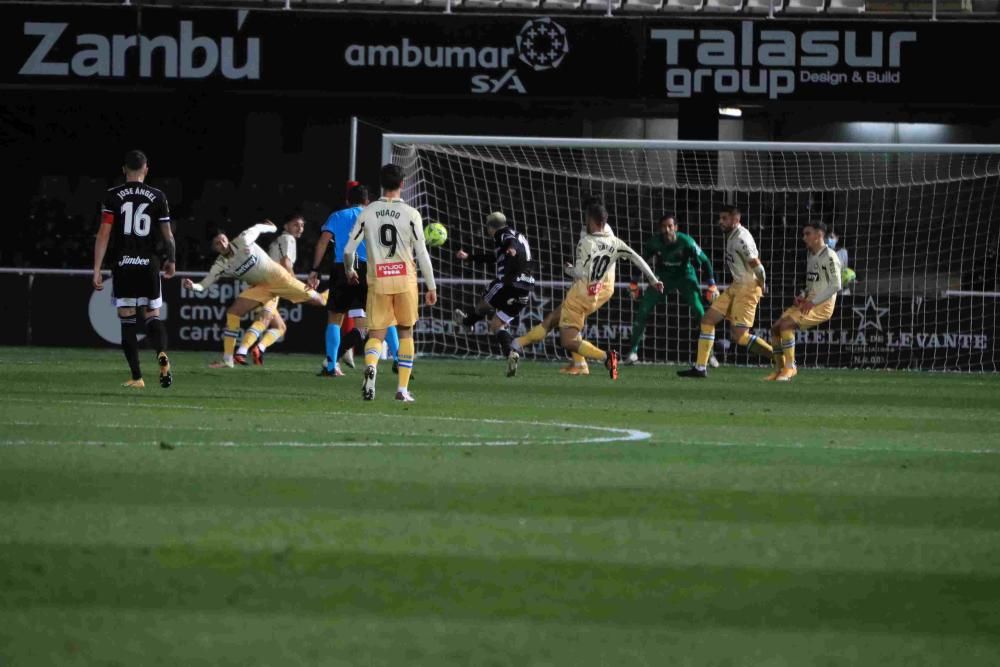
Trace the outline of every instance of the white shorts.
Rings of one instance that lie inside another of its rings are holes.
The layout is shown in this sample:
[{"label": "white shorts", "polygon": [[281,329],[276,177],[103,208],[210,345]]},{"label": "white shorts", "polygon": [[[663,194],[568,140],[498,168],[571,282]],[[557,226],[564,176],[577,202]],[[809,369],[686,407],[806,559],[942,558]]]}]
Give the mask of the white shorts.
[{"label": "white shorts", "polygon": [[112,300],[116,308],[139,307],[145,307],[149,309],[159,309],[163,303],[162,295],[151,300],[146,297],[126,298],[116,298],[112,296]]}]

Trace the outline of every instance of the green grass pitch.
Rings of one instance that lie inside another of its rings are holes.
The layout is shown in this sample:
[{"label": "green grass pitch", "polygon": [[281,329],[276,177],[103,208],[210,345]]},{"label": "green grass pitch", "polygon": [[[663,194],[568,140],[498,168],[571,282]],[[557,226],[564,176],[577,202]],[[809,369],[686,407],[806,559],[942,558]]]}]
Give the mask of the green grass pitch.
[{"label": "green grass pitch", "polygon": [[560,377],[554,365],[525,362],[518,378],[506,379],[502,363],[418,359],[413,405],[394,403],[395,378],[383,362],[376,402],[361,402],[359,370],[338,379],[315,378],[317,358],[273,354],[265,368],[207,369],[208,354],[176,353],[174,388],[159,389],[149,352],[142,353],[150,384],[142,393],[118,388],[128,373],[118,351],[5,348],[0,360],[0,665],[755,665],[1000,665],[1000,376],[804,370],[791,385],[762,383],[762,370],[721,368],[706,381],[683,381],[665,367],[624,368],[617,384],[598,372],[587,378]]}]

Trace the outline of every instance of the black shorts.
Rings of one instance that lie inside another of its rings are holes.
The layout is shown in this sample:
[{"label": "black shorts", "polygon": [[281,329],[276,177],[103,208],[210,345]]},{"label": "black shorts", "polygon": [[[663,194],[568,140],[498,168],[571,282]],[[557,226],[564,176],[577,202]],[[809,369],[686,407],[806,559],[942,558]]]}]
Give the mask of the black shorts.
[{"label": "black shorts", "polygon": [[507,324],[519,315],[528,304],[531,290],[494,280],[487,289],[483,298],[485,302],[495,309],[498,317]]},{"label": "black shorts", "polygon": [[112,286],[111,295],[115,307],[137,307],[142,306],[152,309],[162,307],[162,295],[160,277],[160,262],[156,259],[150,259],[148,265],[131,265],[119,266],[116,261],[112,269]]},{"label": "black shorts", "polygon": [[361,262],[358,267],[359,284],[353,285],[348,282],[345,269],[343,263],[335,263],[331,272],[327,310],[336,313],[345,313],[355,317],[364,317],[367,303],[367,263]]}]

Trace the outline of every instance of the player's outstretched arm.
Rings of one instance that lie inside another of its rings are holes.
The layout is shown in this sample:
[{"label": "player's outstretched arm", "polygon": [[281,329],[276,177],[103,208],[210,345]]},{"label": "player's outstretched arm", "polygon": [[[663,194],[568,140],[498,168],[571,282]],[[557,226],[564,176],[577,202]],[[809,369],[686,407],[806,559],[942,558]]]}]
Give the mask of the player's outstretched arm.
[{"label": "player's outstretched arm", "polygon": [[254,242],[261,234],[268,233],[272,233],[277,231],[277,226],[268,219],[245,230],[240,234],[240,238],[243,239],[244,243],[248,246]]},{"label": "player's outstretched arm", "polygon": [[618,239],[618,252],[619,256],[627,257],[631,263],[641,270],[650,285],[654,286],[658,291],[663,292],[664,287],[663,284],[655,274],[645,259],[624,242]]},{"label": "player's outstretched arm", "polygon": [[222,275],[225,269],[226,263],[226,258],[219,256],[216,260],[207,275],[199,283],[195,283],[189,279],[185,279],[182,283],[183,287],[199,293],[202,292],[216,282]]}]

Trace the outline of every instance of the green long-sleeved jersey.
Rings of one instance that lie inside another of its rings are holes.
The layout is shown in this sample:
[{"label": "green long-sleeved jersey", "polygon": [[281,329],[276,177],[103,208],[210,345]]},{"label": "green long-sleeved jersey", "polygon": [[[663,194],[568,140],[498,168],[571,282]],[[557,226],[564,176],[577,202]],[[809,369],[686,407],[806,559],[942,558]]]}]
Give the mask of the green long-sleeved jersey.
[{"label": "green long-sleeved jersey", "polygon": [[645,257],[651,260],[655,272],[664,283],[687,279],[698,281],[696,265],[701,264],[709,281],[714,280],[711,262],[693,238],[683,233],[678,233],[676,242],[672,244],[666,243],[662,235],[658,234],[650,238],[643,248]]}]

